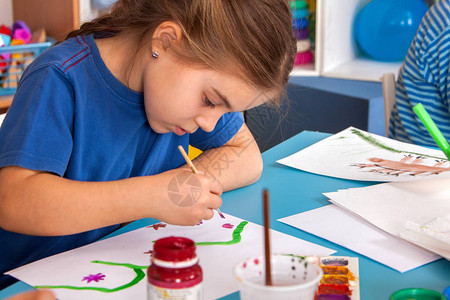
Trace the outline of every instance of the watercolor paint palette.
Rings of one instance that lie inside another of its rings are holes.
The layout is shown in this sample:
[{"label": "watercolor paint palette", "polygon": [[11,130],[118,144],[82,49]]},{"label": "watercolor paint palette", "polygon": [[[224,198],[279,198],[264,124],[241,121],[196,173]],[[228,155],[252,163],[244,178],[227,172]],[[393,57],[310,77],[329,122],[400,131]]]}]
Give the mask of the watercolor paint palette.
[{"label": "watercolor paint palette", "polygon": [[327,256],[325,257],[319,257],[317,262],[323,270],[323,277],[319,283],[318,290],[315,300],[360,300],[359,279],[359,266],[357,257],[331,256]]}]

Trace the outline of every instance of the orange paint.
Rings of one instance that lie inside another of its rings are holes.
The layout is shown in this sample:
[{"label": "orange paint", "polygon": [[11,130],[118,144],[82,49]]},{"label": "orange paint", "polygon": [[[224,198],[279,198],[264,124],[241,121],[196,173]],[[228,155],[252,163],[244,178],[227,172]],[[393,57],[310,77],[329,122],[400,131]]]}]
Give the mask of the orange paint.
[{"label": "orange paint", "polygon": [[325,284],[343,284],[348,285],[349,283],[349,279],[347,276],[341,275],[324,275],[320,282],[320,283]]},{"label": "orange paint", "polygon": [[321,280],[318,288],[317,299],[336,299],[351,299],[352,291],[350,288],[350,281],[355,280],[355,276],[353,274],[346,266],[338,265],[326,265],[320,264],[324,274]]},{"label": "orange paint", "polygon": [[348,268],[343,266],[321,266],[324,273],[324,274],[335,275],[347,275],[349,272]]}]

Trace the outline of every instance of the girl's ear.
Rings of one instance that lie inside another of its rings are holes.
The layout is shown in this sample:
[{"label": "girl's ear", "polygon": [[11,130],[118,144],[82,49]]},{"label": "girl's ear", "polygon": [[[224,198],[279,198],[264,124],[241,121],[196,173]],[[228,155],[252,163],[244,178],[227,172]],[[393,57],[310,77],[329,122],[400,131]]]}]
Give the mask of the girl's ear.
[{"label": "girl's ear", "polygon": [[153,34],[154,45],[158,48],[165,50],[173,43],[177,43],[181,42],[182,34],[181,29],[178,24],[171,21],[165,21],[160,24],[156,29]]}]

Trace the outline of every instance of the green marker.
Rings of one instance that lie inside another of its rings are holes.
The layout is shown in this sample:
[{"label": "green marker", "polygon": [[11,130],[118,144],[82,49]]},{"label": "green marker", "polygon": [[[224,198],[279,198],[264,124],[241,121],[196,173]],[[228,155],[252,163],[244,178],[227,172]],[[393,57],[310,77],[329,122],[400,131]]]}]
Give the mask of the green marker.
[{"label": "green marker", "polygon": [[419,103],[412,108],[421,120],[439,147],[444,153],[449,160],[450,160],[450,146],[449,144],[438,128],[429,115],[421,103]]}]

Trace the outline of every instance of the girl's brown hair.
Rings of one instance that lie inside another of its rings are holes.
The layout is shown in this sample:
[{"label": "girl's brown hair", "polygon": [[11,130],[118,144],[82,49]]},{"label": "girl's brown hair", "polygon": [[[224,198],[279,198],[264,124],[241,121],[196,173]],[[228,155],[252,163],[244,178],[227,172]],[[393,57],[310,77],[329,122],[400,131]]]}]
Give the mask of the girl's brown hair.
[{"label": "girl's brown hair", "polygon": [[209,66],[214,69],[232,71],[250,84],[265,91],[276,91],[279,97],[272,99],[276,103],[280,100],[292,69],[296,48],[296,41],[293,34],[292,25],[292,18],[288,0],[118,0],[110,12],[82,25],[80,29],[71,32],[65,39],[79,35],[93,34],[97,37],[107,37],[125,33],[132,34],[137,37],[135,53],[142,51],[151,51],[148,42],[157,26],[165,21],[172,21],[179,25],[183,34],[183,41],[181,50],[166,44],[183,62]]}]

